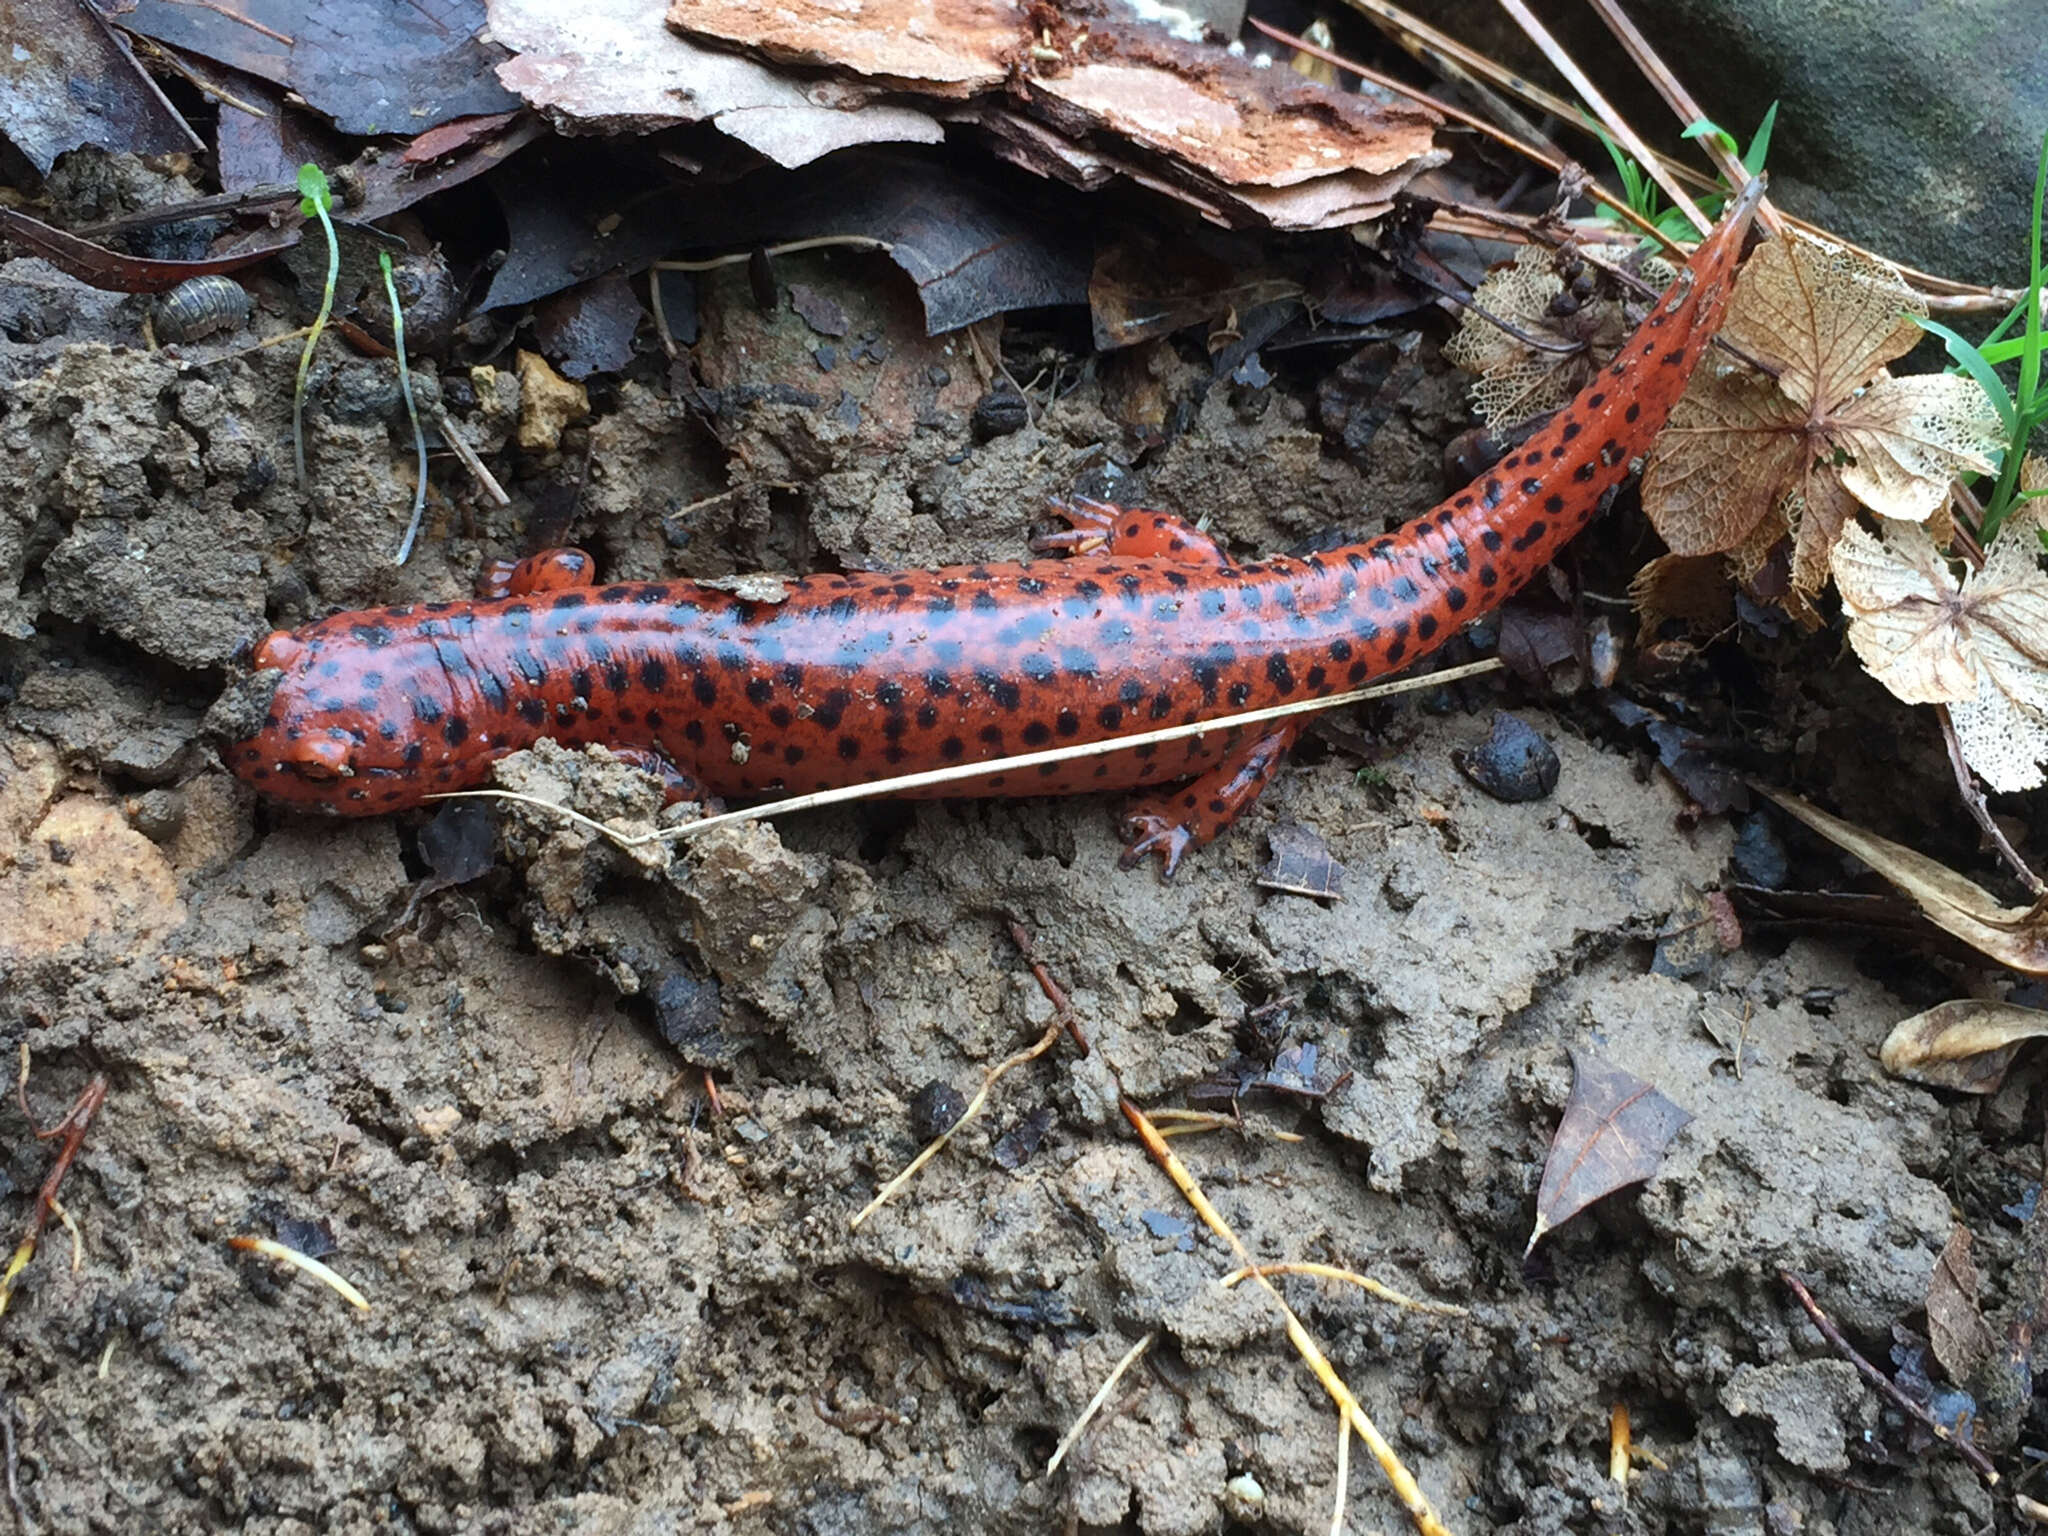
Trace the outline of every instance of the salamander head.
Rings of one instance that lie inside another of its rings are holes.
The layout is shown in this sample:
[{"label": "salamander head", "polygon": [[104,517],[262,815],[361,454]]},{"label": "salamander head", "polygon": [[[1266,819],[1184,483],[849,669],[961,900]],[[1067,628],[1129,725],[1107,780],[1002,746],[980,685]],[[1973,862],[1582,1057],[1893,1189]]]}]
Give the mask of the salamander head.
[{"label": "salamander head", "polygon": [[333,619],[297,631],[272,633],[250,655],[251,676],[231,688],[208,716],[230,770],[268,797],[337,814],[368,815],[413,806],[435,790],[457,787],[456,745],[438,723],[454,717],[454,703],[444,670],[403,641],[373,649],[333,631]]}]

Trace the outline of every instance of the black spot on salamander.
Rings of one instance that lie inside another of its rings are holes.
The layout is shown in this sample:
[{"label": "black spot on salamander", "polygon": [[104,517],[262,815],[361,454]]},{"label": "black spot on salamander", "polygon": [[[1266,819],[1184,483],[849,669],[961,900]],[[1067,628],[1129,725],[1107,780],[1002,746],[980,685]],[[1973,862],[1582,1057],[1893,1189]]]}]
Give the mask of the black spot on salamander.
[{"label": "black spot on salamander", "polygon": [[409,701],[413,717],[423,724],[432,725],[439,723],[444,713],[440,706],[429,698],[417,697]]},{"label": "black spot on salamander", "polygon": [[667,682],[667,667],[660,659],[648,659],[640,665],[640,680],[643,686],[650,691],[658,694],[665,690]]},{"label": "black spot on salamander", "polygon": [[1313,691],[1326,691],[1328,676],[1326,669],[1318,664],[1310,667],[1304,675],[1304,686]]},{"label": "black spot on salamander", "polygon": [[1515,468],[1521,463],[1520,455],[1510,455],[1501,461],[1500,467],[1505,470],[1511,470]]},{"label": "black spot on salamander", "polygon": [[1005,733],[1001,727],[987,725],[978,732],[979,739],[995,753],[1000,755],[1004,747]]},{"label": "black spot on salamander", "polygon": [[1496,529],[1489,528],[1482,531],[1480,541],[1485,549],[1489,552],[1497,552],[1502,548],[1504,541],[1503,535]]},{"label": "black spot on salamander", "polygon": [[[551,609],[558,612],[567,611],[585,606],[587,601],[586,595],[580,591],[568,591],[560,594],[554,598],[550,604]],[[435,605],[427,605],[428,611],[434,611]]]},{"label": "black spot on salamander", "polygon": [[1667,367],[1679,366],[1684,363],[1686,356],[1686,350],[1682,344],[1662,356],[1659,360],[1660,366]]},{"label": "black spot on salamander", "polygon": [[1176,589],[1185,589],[1189,584],[1189,578],[1180,571],[1169,569],[1163,573],[1164,579],[1169,586]]},{"label": "black spot on salamander", "polygon": [[998,706],[1006,711],[1014,711],[1021,706],[1021,691],[1017,684],[1005,679],[998,679],[990,690],[991,696]]},{"label": "black spot on salamander", "polygon": [[1173,710],[1173,698],[1169,692],[1160,692],[1153,697],[1149,710],[1150,717],[1156,720],[1166,718]]},{"label": "black spot on salamander", "polygon": [[1521,485],[1522,493],[1529,496],[1537,495],[1542,489],[1542,482],[1536,478],[1526,478]]},{"label": "black spot on salamander", "polygon": [[1080,729],[1080,722],[1073,710],[1061,709],[1056,720],[1056,728],[1059,736],[1071,738],[1077,735]]},{"label": "black spot on salamander", "polygon": [[1349,683],[1356,685],[1362,682],[1369,674],[1371,669],[1368,663],[1361,660],[1351,664],[1347,672],[1347,679]]},{"label": "black spot on salamander", "polygon": [[1454,572],[1462,574],[1469,570],[1469,552],[1462,540],[1451,538],[1447,544],[1447,563]]},{"label": "black spot on salamander", "polygon": [[467,722],[462,717],[451,717],[443,724],[442,735],[449,746],[461,746],[466,740],[469,733]]},{"label": "black spot on salamander", "polygon": [[1296,681],[1286,657],[1277,654],[1268,658],[1266,669],[1267,678],[1277,692],[1284,696],[1293,694],[1296,686]]},{"label": "black spot on salamander", "polygon": [[903,687],[895,681],[885,681],[877,685],[875,692],[876,701],[886,708],[895,709],[903,703]]},{"label": "black spot on salamander", "polygon": [[1494,587],[1498,581],[1498,574],[1495,568],[1489,564],[1482,567],[1479,573],[1479,579],[1482,586],[1489,588]]},{"label": "black spot on salamander", "polygon": [[1504,494],[1504,487],[1498,478],[1488,478],[1483,488],[1482,500],[1485,507],[1491,510],[1498,507]]},{"label": "black spot on salamander", "polygon": [[765,705],[772,695],[772,683],[764,678],[753,678],[745,686],[745,694],[749,701],[757,705]]},{"label": "black spot on salamander", "polygon": [[1438,622],[1434,616],[1429,614],[1424,614],[1417,619],[1416,626],[1416,633],[1419,639],[1426,641],[1434,637],[1439,627]]},{"label": "black spot on salamander", "polygon": [[407,768],[416,768],[422,763],[424,755],[424,747],[422,743],[415,741],[407,746],[402,756],[402,761]]},{"label": "black spot on salamander", "polygon": [[813,717],[820,727],[827,730],[838,729],[845,711],[852,702],[853,695],[845,689],[834,689],[827,693],[815,710]]},{"label": "black spot on salamander", "polygon": [[919,728],[927,730],[934,728],[940,719],[940,712],[936,706],[927,703],[920,706],[916,713],[916,722]]},{"label": "black spot on salamander", "polygon": [[1074,589],[1077,595],[1092,602],[1101,598],[1104,594],[1104,588],[1097,582],[1092,579],[1084,578],[1076,583]]},{"label": "black spot on salamander", "polygon": [[1466,607],[1469,599],[1466,589],[1461,586],[1452,586],[1447,589],[1445,595],[1446,604],[1454,612],[1460,612]]},{"label": "black spot on salamander", "polygon": [[1405,640],[1397,639],[1389,643],[1385,653],[1387,660],[1390,665],[1399,663],[1405,655],[1407,647]]},{"label": "black spot on salamander", "polygon": [[768,710],[768,717],[772,726],[779,730],[787,730],[793,722],[793,714],[788,706],[777,705]]},{"label": "black spot on salamander", "polygon": [[385,647],[391,644],[394,638],[393,633],[388,626],[380,623],[369,624],[355,623],[350,625],[349,630],[351,637],[369,648],[376,649]]},{"label": "black spot on salamander", "polygon": [[1554,516],[1559,514],[1564,510],[1565,502],[1561,494],[1554,493],[1546,498],[1544,505],[1546,511]]},{"label": "black spot on salamander", "polygon": [[1097,714],[1097,722],[1103,729],[1113,731],[1121,727],[1123,719],[1123,709],[1120,705],[1111,704],[1103,707]]},{"label": "black spot on salamander", "polygon": [[1339,662],[1349,661],[1353,652],[1353,648],[1348,640],[1340,638],[1330,643],[1328,652],[1332,660]]},{"label": "black spot on salamander", "polygon": [[892,594],[900,599],[906,599],[915,595],[916,589],[914,585],[908,582],[897,582],[888,589]]},{"label": "black spot on salamander", "polygon": [[1528,549],[1540,541],[1548,533],[1548,525],[1541,519],[1530,522],[1524,532],[1512,542],[1511,548],[1518,552]]},{"label": "black spot on salamander", "polygon": [[630,670],[624,663],[615,659],[606,661],[603,665],[606,686],[609,691],[616,695],[622,695],[628,691],[632,685]]},{"label": "black spot on salamander", "polygon": [[1026,576],[1018,579],[1017,586],[1019,591],[1032,595],[1037,595],[1046,590],[1046,582],[1039,578]]},{"label": "black spot on salamander", "polygon": [[542,700],[531,697],[521,698],[517,706],[517,713],[527,724],[538,727],[544,722],[546,715],[546,706]]},{"label": "black spot on salamander", "polygon": [[1588,397],[1587,404],[1590,409],[1597,411],[1603,406],[1607,398],[1604,391],[1596,391]]},{"label": "black spot on salamander", "polygon": [[401,732],[396,721],[387,719],[379,721],[377,728],[380,739],[388,742],[395,741]]},{"label": "black spot on salamander", "polygon": [[1027,745],[1035,747],[1046,745],[1051,739],[1052,733],[1050,728],[1043,720],[1034,720],[1027,723],[1021,731],[1021,738]]},{"label": "black spot on salamander", "polygon": [[700,673],[692,680],[692,693],[698,704],[708,708],[716,703],[718,696],[718,686],[708,675]]},{"label": "black spot on salamander", "polygon": [[956,761],[964,756],[965,748],[963,741],[958,736],[950,736],[941,741],[939,748],[940,754],[946,761]]},{"label": "black spot on salamander", "polygon": [[944,697],[953,689],[950,677],[944,672],[934,671],[926,674],[924,684],[927,693],[933,697]]},{"label": "black spot on salamander", "polygon": [[1019,663],[1019,669],[1027,678],[1036,683],[1042,684],[1051,683],[1057,674],[1057,669],[1051,659],[1039,653],[1033,652],[1025,655]]},{"label": "black spot on salamander", "polygon": [[851,736],[843,736],[838,739],[836,749],[840,758],[850,761],[860,756],[862,751],[862,745],[859,740]]},{"label": "black spot on salamander", "polygon": [[884,737],[891,741],[898,741],[910,730],[910,722],[907,716],[896,713],[885,720],[883,726]]},{"label": "black spot on salamander", "polygon": [[1637,421],[1640,415],[1640,405],[1636,402],[1631,402],[1624,411],[1624,420],[1632,424]]},{"label": "black spot on salamander", "polygon": [[806,755],[805,748],[792,744],[785,746],[782,753],[785,763],[793,766],[802,762]]},{"label": "black spot on salamander", "polygon": [[1562,427],[1561,436],[1563,441],[1568,443],[1576,438],[1582,431],[1582,425],[1575,420],[1567,419]]},{"label": "black spot on salamander", "polygon": [[999,605],[996,598],[989,592],[984,590],[975,592],[972,598],[970,606],[975,612],[988,613],[995,612]]},{"label": "black spot on salamander", "polygon": [[702,721],[693,719],[685,723],[684,732],[685,739],[691,744],[697,746],[703,745],[706,738],[706,734]]}]

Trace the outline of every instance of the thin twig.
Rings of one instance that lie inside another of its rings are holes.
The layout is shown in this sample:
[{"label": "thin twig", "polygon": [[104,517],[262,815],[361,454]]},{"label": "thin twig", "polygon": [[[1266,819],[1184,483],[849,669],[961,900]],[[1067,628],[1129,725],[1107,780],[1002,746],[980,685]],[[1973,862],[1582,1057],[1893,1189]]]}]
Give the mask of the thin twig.
[{"label": "thin twig", "polygon": [[1247,1266],[1225,1276],[1221,1283],[1229,1289],[1248,1278],[1295,1275],[1354,1285],[1391,1304],[1408,1310],[1437,1315],[1462,1317],[1470,1315],[1468,1308],[1455,1304],[1415,1299],[1368,1276],[1334,1265],[1303,1261]]},{"label": "thin twig", "polygon": [[1985,798],[1965,757],[1947,705],[1937,703],[1935,707],[1958,788],[1964,803],[1986,837],[2036,898],[2048,893],[2048,885],[2030,868],[2013,847],[1989,811]]},{"label": "thin twig", "polygon": [[0,1453],[4,1453],[4,1472],[7,1497],[22,1536],[34,1536],[37,1528],[29,1514],[19,1488],[18,1453],[14,1425],[14,1409],[12,1399],[0,1392]]},{"label": "thin twig", "polygon": [[1933,1436],[1954,1448],[1978,1473],[1988,1486],[1997,1486],[2001,1476],[1988,1458],[1972,1444],[1959,1438],[1930,1414],[1927,1409],[1912,1400],[1887,1376],[1857,1351],[1820,1307],[1804,1284],[1789,1271],[1780,1269],[1779,1278],[1790,1289],[1829,1344],[1855,1367],[1866,1380],[1897,1407],[1929,1431]]},{"label": "thin twig", "polygon": [[433,420],[445,444],[476,480],[490,500],[500,507],[510,505],[511,499],[497,479],[476,452],[456,430],[446,411],[436,409]]},{"label": "thin twig", "polygon": [[37,1140],[61,1139],[59,1151],[32,1207],[28,1230],[0,1275],[0,1314],[4,1314],[12,1296],[13,1284],[34,1257],[39,1241],[57,1204],[58,1193],[83,1144],[86,1132],[104,1102],[110,1085],[104,1074],[95,1074],[57,1123],[46,1130],[37,1126],[27,1103],[26,1088],[29,1066],[29,1048],[24,1041],[21,1050],[21,1069],[16,1092],[25,1118]]},{"label": "thin twig", "polygon": [[1088,1425],[1098,1413],[1119,1380],[1157,1340],[1159,1332],[1155,1329],[1145,1334],[1121,1357],[1062,1439],[1049,1459],[1045,1470],[1048,1477],[1055,1473]]}]

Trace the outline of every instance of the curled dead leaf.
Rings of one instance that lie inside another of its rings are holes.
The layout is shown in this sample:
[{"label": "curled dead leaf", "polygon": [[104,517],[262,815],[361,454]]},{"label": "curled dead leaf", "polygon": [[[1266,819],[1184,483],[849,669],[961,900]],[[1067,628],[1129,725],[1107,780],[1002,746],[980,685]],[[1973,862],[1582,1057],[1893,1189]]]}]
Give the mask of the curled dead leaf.
[{"label": "curled dead leaf", "polygon": [[1868,671],[1896,696],[1909,703],[1948,703],[1966,761],[1994,790],[2015,791],[2041,786],[2048,761],[2048,576],[2039,568],[2039,513],[2031,509],[2012,519],[1986,553],[1984,566],[1959,583],[1926,531],[1912,523],[1887,522],[1882,542],[1851,525],[1833,551],[1830,562],[1849,618],[1849,640]]},{"label": "curled dead leaf", "polygon": [[1759,538],[1767,550],[1781,525],[1794,533],[1793,592],[1818,592],[1828,572],[1828,557],[1859,500],[1886,516],[1922,522],[1942,511],[1954,475],[1991,470],[2003,436],[1993,403],[1974,379],[1944,374],[1891,379],[1881,369],[1913,346],[1925,305],[1889,268],[1807,238],[1768,242],[1745,265],[1723,331],[1729,342],[1777,373],[1771,380],[1735,363],[1698,371],[1651,456],[1643,481],[1644,510],[1675,553],[1697,556],[1746,548],[1753,563]]},{"label": "curled dead leaf", "polygon": [[1930,1342],[1950,1381],[1967,1383],[1990,1358],[1998,1345],[1979,1307],[1980,1277],[1971,1257],[1972,1235],[1967,1227],[1956,1223],[1937,1262],[1926,1301]]},{"label": "curled dead leaf", "polygon": [[1927,1086],[1985,1095],[1999,1089],[2015,1056],[2028,1040],[2048,1036],[2048,1012],[1979,999],[1963,999],[1944,1003],[1902,1021],[1889,1034],[1880,1051],[1880,1061],[1889,1074]]},{"label": "curled dead leaf", "polygon": [[2031,975],[2048,975],[2048,896],[2029,908],[2005,908],[1987,891],[1933,859],[1836,818],[1798,797],[1757,784],[1753,787],[1798,820],[1865,863],[1912,899],[1929,921],[2003,965]]}]

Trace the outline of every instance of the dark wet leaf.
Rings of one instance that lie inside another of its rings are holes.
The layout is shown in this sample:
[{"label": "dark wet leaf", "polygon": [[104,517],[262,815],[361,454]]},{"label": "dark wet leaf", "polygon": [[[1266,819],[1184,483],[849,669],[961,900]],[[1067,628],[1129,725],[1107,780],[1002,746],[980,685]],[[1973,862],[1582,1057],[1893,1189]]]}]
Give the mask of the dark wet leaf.
[{"label": "dark wet leaf", "polygon": [[1024,1164],[1035,1154],[1052,1122],[1053,1114],[1050,1109],[1041,1107],[1032,1111],[996,1141],[991,1153],[998,1166],[1013,1171]]},{"label": "dark wet leaf", "polygon": [[961,1275],[955,1279],[952,1289],[956,1302],[1003,1321],[1037,1327],[1064,1328],[1074,1321],[1072,1308],[1066,1296],[1057,1291],[1041,1289],[1028,1291],[1018,1300],[999,1299],[992,1292],[986,1280],[977,1275]]},{"label": "dark wet leaf", "polygon": [[967,1107],[967,1097],[943,1079],[933,1079],[914,1095],[910,1105],[911,1133],[922,1143],[934,1140],[957,1124]]},{"label": "dark wet leaf", "polygon": [[419,832],[419,850],[438,883],[444,886],[464,883],[479,878],[494,866],[496,855],[496,834],[490,815],[483,807],[472,802],[445,804]]},{"label": "dark wet leaf", "polygon": [[1555,751],[1538,731],[1511,714],[1497,712],[1488,741],[1472,752],[1454,751],[1451,760],[1471,781],[1494,798],[1511,804],[1544,799],[1556,788],[1561,768]]},{"label": "dark wet leaf", "polygon": [[128,30],[291,89],[344,132],[358,135],[413,134],[462,116],[504,112],[522,103],[497,80],[492,68],[506,57],[505,50],[478,40],[487,27],[484,0],[326,0],[311,6],[300,0],[236,0],[235,6],[205,6],[170,0],[139,0],[119,21]]},{"label": "dark wet leaf", "polygon": [[1766,815],[1756,814],[1743,818],[1738,824],[1732,856],[1736,871],[1750,884],[1768,889],[1777,889],[1786,885],[1790,872],[1789,856]]},{"label": "dark wet leaf", "polygon": [[1400,405],[1415,381],[1415,369],[1406,361],[1413,347],[1393,340],[1371,342],[1360,348],[1320,381],[1316,390],[1316,411],[1321,431],[1346,457],[1363,464],[1377,432]]},{"label": "dark wet leaf", "polygon": [[1524,603],[1512,603],[1503,609],[1499,623],[1498,654],[1503,664],[1530,686],[1564,692],[1574,692],[1583,675],[1579,664],[1587,646],[1581,626],[1572,615],[1536,609]]},{"label": "dark wet leaf", "polygon": [[849,334],[851,326],[843,306],[808,284],[792,283],[789,290],[792,307],[811,329],[822,336],[840,338]]},{"label": "dark wet leaf", "polygon": [[274,1223],[275,1240],[309,1258],[322,1259],[335,1252],[337,1247],[330,1222],[324,1218],[312,1221],[280,1216]]},{"label": "dark wet leaf", "polygon": [[1970,1381],[1991,1356],[1997,1343],[1981,1312],[1979,1302],[1980,1278],[1971,1256],[1972,1235],[1967,1227],[1956,1223],[1943,1249],[1931,1278],[1926,1303],[1930,1342],[1950,1381]]},{"label": "dark wet leaf", "polygon": [[653,1000],[657,1027],[668,1044],[690,1065],[708,1068],[730,1065],[734,1051],[721,1032],[720,986],[715,978],[697,978],[679,969],[665,976],[656,989]]},{"label": "dark wet leaf", "polygon": [[86,144],[144,155],[199,151],[205,146],[94,8],[81,0],[0,0],[0,38],[13,45],[0,54],[0,132],[39,172],[47,175],[59,155]]},{"label": "dark wet leaf", "polygon": [[535,309],[536,334],[543,352],[564,376],[575,380],[622,369],[632,360],[634,337],[645,313],[630,283],[624,276],[612,273],[548,298]]},{"label": "dark wet leaf", "polygon": [[1609,1193],[1650,1178],[1658,1169],[1671,1142],[1693,1117],[1650,1085],[1591,1053],[1573,1048],[1574,1085],[1547,1157],[1538,1197],[1536,1218],[1524,1257],[1545,1233]]},{"label": "dark wet leaf", "polygon": [[400,160],[408,164],[429,163],[469,147],[489,137],[510,124],[517,115],[516,111],[509,111],[459,118],[419,133],[405,148]]},{"label": "dark wet leaf", "polygon": [[[1112,350],[1164,335],[1199,322],[1212,322],[1299,295],[1299,285],[1288,279],[1245,271],[1241,265],[1211,255],[1195,241],[1164,242],[1150,235],[1131,234],[1108,245],[1097,254],[1089,279],[1088,296],[1096,346],[1100,350]],[[1297,302],[1287,305],[1280,317],[1300,311]]]},{"label": "dark wet leaf", "polygon": [[1276,822],[1268,834],[1271,856],[1255,880],[1262,889],[1329,900],[1341,899],[1345,868],[1332,854],[1323,838],[1311,829],[1289,821]]}]

